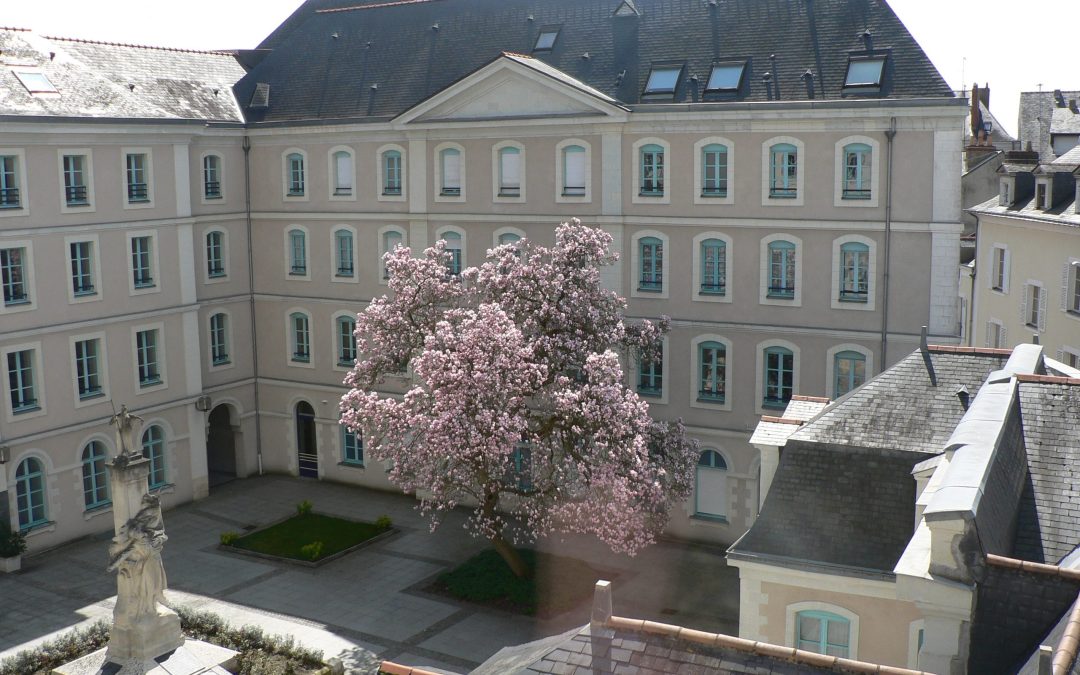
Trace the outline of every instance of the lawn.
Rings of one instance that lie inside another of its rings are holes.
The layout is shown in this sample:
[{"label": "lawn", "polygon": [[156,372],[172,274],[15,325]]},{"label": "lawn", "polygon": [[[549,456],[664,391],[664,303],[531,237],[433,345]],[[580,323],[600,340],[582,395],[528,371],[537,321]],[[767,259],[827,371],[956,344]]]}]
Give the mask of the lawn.
[{"label": "lawn", "polygon": [[521,556],[533,574],[523,580],[515,577],[503,559],[492,549],[487,549],[456,568],[440,575],[435,582],[435,590],[455,598],[523,614],[551,617],[577,607],[592,596],[595,582],[602,578],[612,578],[611,574],[603,573],[576,559],[546,554],[529,549],[520,549]]},{"label": "lawn", "polygon": [[[389,528],[370,523],[354,521],[313,513],[299,515],[267,528],[233,540],[231,546],[260,553],[299,560],[316,561],[352,547],[387,531]],[[317,542],[322,542],[321,550],[315,556],[310,548],[305,551],[301,549]]]}]

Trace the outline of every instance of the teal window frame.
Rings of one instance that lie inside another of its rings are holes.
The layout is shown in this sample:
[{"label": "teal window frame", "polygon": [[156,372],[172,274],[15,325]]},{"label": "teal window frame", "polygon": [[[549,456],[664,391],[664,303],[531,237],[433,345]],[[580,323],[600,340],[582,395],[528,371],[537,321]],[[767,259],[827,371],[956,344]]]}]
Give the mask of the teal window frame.
[{"label": "teal window frame", "polygon": [[81,455],[81,464],[85,511],[104,507],[111,504],[111,500],[105,464],[107,456],[104,444],[100,441],[93,440],[89,442],[84,448]]},{"label": "teal window frame", "polygon": [[33,349],[27,349],[7,353],[8,387],[12,413],[18,414],[41,409],[36,395],[34,368],[35,353]]},{"label": "teal window frame", "polygon": [[864,383],[866,379],[866,355],[853,350],[846,350],[837,353],[834,357],[833,377],[834,387],[833,395],[836,399],[846,394]]},{"label": "teal window frame", "polygon": [[792,199],[797,198],[798,158],[798,149],[795,145],[787,143],[779,143],[770,147],[770,169],[769,198],[782,199]]},{"label": "teal window frame", "polygon": [[701,196],[711,198],[726,198],[728,194],[728,147],[721,144],[710,144],[702,147],[702,175]]},{"label": "teal window frame", "polygon": [[27,280],[26,265],[26,249],[22,247],[0,248],[0,280],[3,290],[3,301],[5,306],[21,305],[30,303]]},{"label": "teal window frame", "polygon": [[228,316],[220,312],[211,315],[209,323],[210,337],[211,361],[212,365],[217,366],[224,365],[230,363],[228,340]]},{"label": "teal window frame", "polygon": [[290,264],[289,274],[292,276],[306,276],[308,268],[307,263],[306,234],[303,230],[295,229],[289,230]]},{"label": "teal window frame", "polygon": [[151,490],[159,488],[166,484],[165,437],[164,429],[159,425],[149,425],[142,434],[141,445],[142,456],[150,460],[150,467],[148,475],[148,486]]},{"label": "teal window frame", "polygon": [[126,170],[126,193],[128,203],[144,203],[150,201],[149,192],[147,164],[148,160],[147,155],[143,153],[128,153],[125,158]]},{"label": "teal window frame", "polygon": [[727,357],[725,344],[714,341],[706,341],[698,344],[698,356],[699,372],[697,400],[701,402],[724,404],[726,395],[726,363]]},{"label": "teal window frame", "polygon": [[67,206],[89,206],[88,191],[86,181],[86,155],[64,155],[62,160],[63,168],[65,202]]},{"label": "teal window frame", "polygon": [[152,237],[148,235],[131,237],[131,250],[133,285],[136,289],[151,288],[155,286],[152,267]]},{"label": "teal window frame", "polygon": [[87,400],[103,396],[104,392],[101,375],[100,352],[100,340],[95,338],[75,342],[75,366],[77,386],[80,400]]},{"label": "teal window frame", "polygon": [[224,232],[217,230],[206,233],[206,240],[207,274],[209,278],[220,278],[225,277],[227,273],[224,261]]},{"label": "teal window frame", "polygon": [[842,199],[849,200],[867,200],[872,198],[871,184],[872,170],[872,147],[864,143],[852,143],[843,147],[844,167],[844,180],[842,190]]},{"label": "teal window frame", "polygon": [[0,209],[17,209],[22,207],[21,200],[20,183],[18,171],[18,155],[0,155]]},{"label": "teal window frame", "polygon": [[726,296],[727,260],[727,247],[726,242],[720,239],[711,238],[700,242],[700,257],[701,275],[699,291],[701,294],[715,296]]},{"label": "teal window frame", "polygon": [[203,185],[204,189],[203,193],[204,199],[222,199],[221,180],[221,158],[217,155],[206,155],[203,159]]},{"label": "teal window frame", "polygon": [[354,364],[356,358],[357,346],[355,334],[355,319],[347,316],[339,316],[336,321],[338,365],[350,367]]},{"label": "teal window frame", "polygon": [[508,458],[507,476],[504,481],[506,485],[513,487],[520,491],[527,492],[533,489],[533,484],[531,446],[528,442],[520,442],[515,445]]},{"label": "teal window frame", "polygon": [[456,232],[449,231],[443,233],[442,238],[445,243],[445,251],[449,254],[449,258],[447,262],[447,269],[450,274],[455,277],[461,276],[462,268],[462,255],[463,239],[462,235]]},{"label": "teal window frame", "polygon": [[303,155],[299,153],[291,153],[286,157],[287,173],[287,196],[304,196],[306,193],[306,181],[304,161]]},{"label": "teal window frame", "polygon": [[290,314],[291,352],[291,361],[301,363],[310,363],[311,355],[310,318],[305,314],[298,312]]},{"label": "teal window frame", "polygon": [[20,462],[15,472],[16,492],[16,500],[19,530],[25,532],[48,523],[46,497],[46,477],[41,460],[33,457],[27,457]]},{"label": "teal window frame", "polygon": [[156,385],[162,382],[159,369],[158,356],[158,329],[148,329],[136,332],[137,367],[140,387],[144,387]]},{"label": "teal window frame", "polygon": [[516,233],[510,232],[505,232],[499,235],[498,240],[498,245],[514,245],[521,241],[522,237]]},{"label": "teal window frame", "polygon": [[867,303],[869,298],[869,245],[859,242],[849,242],[841,245],[840,250],[841,259],[840,263],[839,300],[845,302]]},{"label": "teal window frame", "polygon": [[665,151],[662,146],[655,144],[646,144],[639,149],[639,160],[640,178],[639,195],[647,197],[660,197],[664,195],[665,183],[664,169],[665,159]]},{"label": "teal window frame", "polygon": [[402,194],[402,156],[400,151],[394,150],[387,150],[382,153],[383,173],[383,179],[382,194],[385,196],[398,196]]},{"label": "teal window frame", "polygon": [[345,464],[362,467],[364,466],[364,456],[363,439],[362,434],[357,434],[344,425],[341,425],[343,462]]},{"label": "teal window frame", "polygon": [[639,265],[639,279],[638,290],[649,292],[663,292],[663,241],[656,237],[649,236],[638,239]]},{"label": "teal window frame", "polygon": [[343,278],[351,278],[355,276],[354,249],[354,238],[352,232],[348,230],[337,230],[334,235],[335,239],[336,267],[336,276]]},{"label": "teal window frame", "polygon": [[768,256],[768,279],[767,298],[794,299],[796,291],[796,281],[797,247],[795,243],[785,240],[776,240],[769,243],[767,248]]},{"label": "teal window frame", "polygon": [[694,513],[695,518],[720,522],[728,522],[727,513],[719,514],[701,510],[699,497],[701,493],[700,485],[701,471],[725,471],[725,476],[728,469],[727,462],[719,452],[711,449],[706,449],[701,454],[695,468]]},{"label": "teal window frame", "polygon": [[652,359],[640,356],[638,360],[638,383],[637,390],[640,395],[652,397],[662,396],[663,390],[663,346],[661,345]]},{"label": "teal window frame", "polygon": [[86,296],[96,294],[94,282],[93,257],[93,241],[88,241],[71,242],[69,246],[71,270],[72,287],[74,296]]},{"label": "teal window frame", "polygon": [[762,405],[766,408],[785,408],[793,393],[794,367],[794,353],[790,349],[783,347],[769,347],[764,350],[763,397]]},{"label": "teal window frame", "polygon": [[[829,612],[819,611],[802,611],[795,614],[795,647],[802,650],[833,656],[847,658],[850,653],[851,623],[848,619]],[[843,625],[846,629],[845,643],[830,641],[830,624]],[[804,619],[808,621],[816,621],[818,628],[816,637],[810,635],[807,631],[808,625],[804,624]]]}]

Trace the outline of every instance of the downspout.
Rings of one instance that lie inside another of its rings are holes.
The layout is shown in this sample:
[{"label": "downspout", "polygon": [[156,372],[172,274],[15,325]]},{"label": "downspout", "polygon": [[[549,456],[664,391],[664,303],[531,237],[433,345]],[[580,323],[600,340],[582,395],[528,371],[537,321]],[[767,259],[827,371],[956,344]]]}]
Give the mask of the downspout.
[{"label": "downspout", "polygon": [[890,254],[892,209],[893,165],[893,144],[896,133],[896,118],[892,117],[890,121],[890,128],[885,131],[886,141],[886,177],[884,250],[882,319],[881,326],[881,363],[884,368],[887,361],[887,343],[889,308]]},{"label": "downspout", "polygon": [[251,145],[249,136],[244,135],[242,145],[244,153],[244,165],[245,177],[244,184],[245,198],[246,242],[249,289],[249,310],[253,367],[253,385],[255,416],[255,429],[258,475],[264,475],[261,436],[261,421],[258,377],[259,367],[257,341],[257,329],[255,311],[252,222],[250,168],[250,153]]},{"label": "downspout", "polygon": [[977,255],[979,250],[978,246],[979,236],[979,215],[975,213],[976,222],[975,235],[975,255],[972,266],[970,278],[970,286],[969,305],[967,315],[967,328],[966,332],[967,340],[967,346],[974,347],[975,344],[973,332],[974,324],[974,310],[976,306],[976,296],[977,290],[976,281],[978,265],[978,259]]}]

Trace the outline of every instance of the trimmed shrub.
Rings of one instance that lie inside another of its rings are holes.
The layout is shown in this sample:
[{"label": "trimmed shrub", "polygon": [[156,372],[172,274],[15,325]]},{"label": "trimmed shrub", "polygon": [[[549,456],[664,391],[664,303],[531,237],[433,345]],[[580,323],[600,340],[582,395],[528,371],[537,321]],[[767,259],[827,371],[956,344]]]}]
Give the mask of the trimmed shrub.
[{"label": "trimmed shrub", "polygon": [[374,523],[379,529],[384,530],[389,530],[392,526],[392,521],[389,516],[384,514],[379,517]]},{"label": "trimmed shrub", "polygon": [[231,546],[240,536],[240,534],[232,531],[228,531],[220,534],[220,541],[221,545],[226,546]]},{"label": "trimmed shrub", "polygon": [[305,500],[297,504],[296,508],[298,516],[304,516],[308,515],[312,512],[313,504],[309,500]]}]

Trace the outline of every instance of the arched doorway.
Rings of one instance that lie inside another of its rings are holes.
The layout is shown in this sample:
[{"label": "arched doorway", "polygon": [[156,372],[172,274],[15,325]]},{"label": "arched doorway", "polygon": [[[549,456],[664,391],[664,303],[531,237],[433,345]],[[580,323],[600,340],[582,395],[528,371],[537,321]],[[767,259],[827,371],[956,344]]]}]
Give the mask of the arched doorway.
[{"label": "arched doorway", "polygon": [[232,422],[232,416],[229,406],[225,404],[220,404],[211,411],[209,418],[207,441],[207,461],[209,485],[212,488],[237,478],[235,443],[235,434],[236,430]]},{"label": "arched doorway", "polygon": [[315,414],[311,405],[304,401],[300,401],[295,408],[296,440],[298,459],[299,477],[318,478],[318,461],[316,439]]}]

